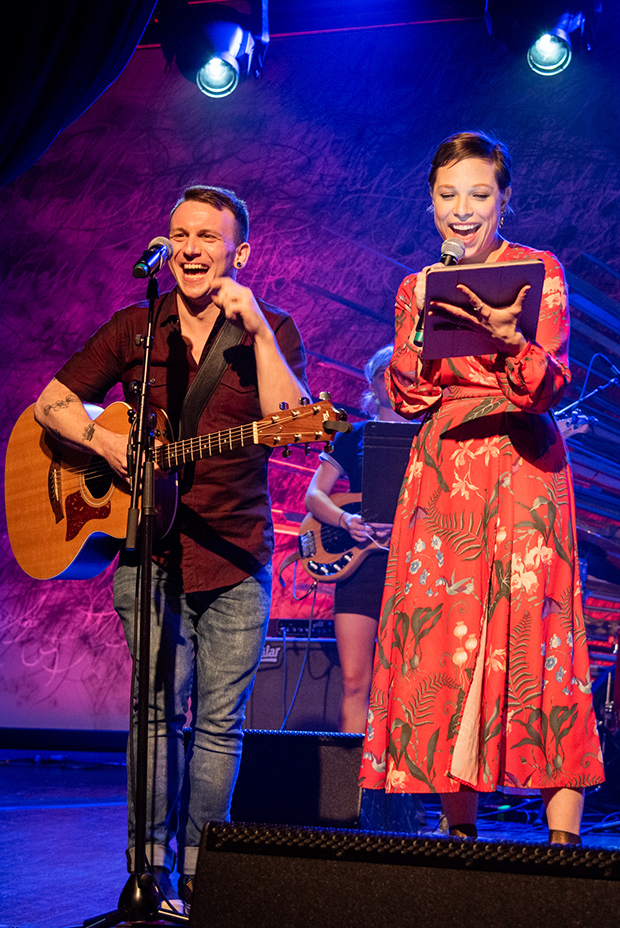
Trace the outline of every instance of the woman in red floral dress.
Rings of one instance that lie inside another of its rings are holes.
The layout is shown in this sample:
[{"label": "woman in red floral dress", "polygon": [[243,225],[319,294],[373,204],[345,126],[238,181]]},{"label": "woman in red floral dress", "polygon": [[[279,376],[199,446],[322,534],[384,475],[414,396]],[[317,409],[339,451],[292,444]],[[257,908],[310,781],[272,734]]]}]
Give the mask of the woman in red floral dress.
[{"label": "woman in red floral dress", "polygon": [[540,790],[545,804],[552,843],[578,843],[585,787],[603,782],[603,766],[591,696],[591,683],[579,583],[572,482],[565,445],[551,414],[569,380],[567,293],[562,269],[554,255],[505,241],[498,232],[510,195],[510,159],[505,146],[481,133],[460,133],[444,141],[435,156],[429,178],[436,225],[442,237],[460,238],[465,249],[461,264],[539,258],[546,266],[536,341],[528,341],[518,328],[526,287],[513,305],[498,309],[484,304],[471,290],[462,287],[475,316],[454,305],[440,304],[442,309],[486,331],[496,345],[496,354],[423,362],[414,338],[425,293],[426,270],[404,281],[396,297],[396,350],[385,378],[394,410],[406,418],[427,414],[413,447],[396,514],[378,636],[361,775],[362,786],[394,792],[440,792],[451,835],[475,837],[478,793],[505,787]]}]

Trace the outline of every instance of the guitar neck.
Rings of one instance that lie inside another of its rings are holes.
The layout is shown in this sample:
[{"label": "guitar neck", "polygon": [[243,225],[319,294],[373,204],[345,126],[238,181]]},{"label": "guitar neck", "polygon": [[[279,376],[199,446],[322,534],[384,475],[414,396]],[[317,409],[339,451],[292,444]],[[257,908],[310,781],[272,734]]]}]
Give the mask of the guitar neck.
[{"label": "guitar neck", "polygon": [[166,471],[201,459],[218,455],[223,452],[259,443],[257,423],[253,422],[245,425],[234,427],[206,435],[191,438],[174,442],[158,447],[155,454],[156,463]]}]

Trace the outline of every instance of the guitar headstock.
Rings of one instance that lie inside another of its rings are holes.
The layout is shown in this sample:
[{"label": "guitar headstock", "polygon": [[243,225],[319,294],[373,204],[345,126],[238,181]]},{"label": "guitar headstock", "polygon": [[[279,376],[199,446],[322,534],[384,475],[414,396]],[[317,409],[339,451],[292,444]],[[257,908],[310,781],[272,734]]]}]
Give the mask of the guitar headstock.
[{"label": "guitar headstock", "polygon": [[597,421],[595,418],[575,413],[569,418],[557,419],[558,428],[564,439],[567,439],[574,435],[587,432]]},{"label": "guitar headstock", "polygon": [[[318,401],[313,402],[306,398],[302,399],[300,406],[293,409],[287,408],[286,404],[282,404],[280,411],[265,417],[255,424],[257,432],[256,439],[259,443],[275,448],[282,447],[284,456],[289,456],[291,452],[288,445],[299,445],[306,446],[316,443],[324,443],[327,450],[331,450],[331,442],[335,433],[351,431],[352,425],[346,421],[347,417],[345,412],[334,407],[329,393],[321,393]],[[307,446],[304,451],[310,452]]]}]

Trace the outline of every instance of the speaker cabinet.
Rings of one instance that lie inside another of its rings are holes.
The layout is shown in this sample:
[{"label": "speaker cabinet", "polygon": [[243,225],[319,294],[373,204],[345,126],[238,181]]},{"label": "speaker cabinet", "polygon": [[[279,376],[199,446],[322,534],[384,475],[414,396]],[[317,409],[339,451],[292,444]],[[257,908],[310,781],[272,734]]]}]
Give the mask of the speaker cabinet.
[{"label": "speaker cabinet", "polygon": [[286,728],[290,730],[311,731],[337,731],[340,701],[342,693],[342,676],[338,658],[335,639],[304,639],[267,637],[252,694],[247,704],[245,728],[268,730],[279,730],[286,719]]},{"label": "speaker cabinet", "polygon": [[385,923],[424,928],[558,928],[617,928],[620,909],[620,856],[616,853],[594,848],[549,848],[544,845],[511,845],[432,838],[426,839],[344,830],[208,823],[202,835],[189,928],[374,928]]},{"label": "speaker cabinet", "polygon": [[324,825],[356,827],[359,821],[361,790],[357,787],[363,740],[363,735],[304,732],[246,731],[239,774],[232,802],[231,815],[233,821],[310,825]]}]

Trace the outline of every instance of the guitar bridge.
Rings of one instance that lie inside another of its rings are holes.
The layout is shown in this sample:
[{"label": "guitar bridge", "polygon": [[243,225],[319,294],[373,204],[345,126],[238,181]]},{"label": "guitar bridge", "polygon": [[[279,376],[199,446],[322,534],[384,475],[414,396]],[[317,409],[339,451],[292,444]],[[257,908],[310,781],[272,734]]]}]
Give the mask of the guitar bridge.
[{"label": "guitar bridge", "polygon": [[314,556],[317,552],[314,532],[311,530],[298,536],[298,545],[300,554],[302,558],[306,558]]},{"label": "guitar bridge", "polygon": [[60,459],[57,455],[53,455],[48,473],[48,494],[51,507],[55,517],[56,524],[58,524],[64,517],[61,501],[61,466]]}]

